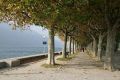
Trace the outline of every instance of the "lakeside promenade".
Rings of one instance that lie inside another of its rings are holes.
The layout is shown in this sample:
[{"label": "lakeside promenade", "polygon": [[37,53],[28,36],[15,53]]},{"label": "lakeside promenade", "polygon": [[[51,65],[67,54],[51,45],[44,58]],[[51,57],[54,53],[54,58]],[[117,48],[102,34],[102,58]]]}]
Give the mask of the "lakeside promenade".
[{"label": "lakeside promenade", "polygon": [[[80,52],[82,53],[77,54],[77,56],[71,60],[69,61],[58,61],[57,59],[57,63],[59,64],[63,64],[62,65],[56,68],[45,68],[40,65],[44,64],[46,61],[46,59],[40,60],[38,61],[25,64],[22,65],[18,67],[11,68],[0,70],[0,80],[120,80],[120,71],[117,71],[111,72],[103,69],[102,64],[101,62],[98,62],[94,60],[88,55],[86,53]],[[55,57],[57,58],[60,56]]]}]

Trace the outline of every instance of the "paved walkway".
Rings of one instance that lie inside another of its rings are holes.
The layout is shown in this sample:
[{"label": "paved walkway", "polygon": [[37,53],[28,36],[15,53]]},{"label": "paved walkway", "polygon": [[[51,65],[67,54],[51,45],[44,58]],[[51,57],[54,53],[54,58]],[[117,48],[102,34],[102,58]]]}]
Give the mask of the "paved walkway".
[{"label": "paved walkway", "polygon": [[106,70],[103,70],[102,65],[100,62],[97,62],[92,59],[85,53],[79,53],[76,58],[72,59],[71,61],[63,62],[61,62],[65,65],[63,66],[62,66],[55,68],[44,68],[40,66],[41,64],[45,63],[45,60],[32,63],[24,65],[20,67],[10,69],[2,70],[0,72],[0,80],[120,80],[120,71],[111,72]]},{"label": "paved walkway", "polygon": [[66,64],[67,68],[75,68],[78,69],[76,68],[81,69],[94,69],[99,68],[97,69],[102,69],[103,64],[100,62],[98,62],[92,59],[88,54],[81,52],[81,53],[77,55],[75,59],[71,60],[70,62]]}]

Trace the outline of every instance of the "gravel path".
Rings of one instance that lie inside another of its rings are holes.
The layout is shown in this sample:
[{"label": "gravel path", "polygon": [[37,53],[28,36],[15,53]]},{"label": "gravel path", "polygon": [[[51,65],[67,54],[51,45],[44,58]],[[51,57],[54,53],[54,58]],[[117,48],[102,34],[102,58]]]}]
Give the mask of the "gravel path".
[{"label": "gravel path", "polygon": [[83,53],[79,53],[76,58],[73,59],[69,61],[65,62],[57,61],[57,63],[63,64],[65,65],[55,68],[45,68],[40,66],[45,63],[46,60],[39,61],[23,65],[19,67],[8,69],[0,70],[0,80],[120,80],[120,71],[111,72],[106,70],[103,70],[102,65],[102,63],[94,61],[94,60],[90,58],[87,54]]}]

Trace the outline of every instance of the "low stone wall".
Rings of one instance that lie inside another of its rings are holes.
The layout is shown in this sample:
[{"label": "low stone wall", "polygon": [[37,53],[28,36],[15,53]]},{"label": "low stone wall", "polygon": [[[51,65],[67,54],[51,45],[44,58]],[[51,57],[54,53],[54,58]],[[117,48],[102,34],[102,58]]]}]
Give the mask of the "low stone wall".
[{"label": "low stone wall", "polygon": [[[45,54],[40,54],[27,56],[19,57],[7,59],[0,60],[0,70],[2,68],[11,67],[15,67],[20,65],[23,64],[31,62],[36,61],[47,58],[47,53],[43,53]],[[60,55],[61,52],[55,52],[55,55]]]},{"label": "low stone wall", "polygon": [[20,62],[20,64],[23,64],[35,61],[47,58],[47,54],[39,54],[41,55],[37,55],[27,56],[19,58]]},{"label": "low stone wall", "polygon": [[18,59],[12,59],[4,61],[6,62],[7,67],[15,67],[20,65],[20,60]]},{"label": "low stone wall", "polygon": [[3,61],[0,61],[0,70],[2,68],[6,68],[7,67],[7,63]]}]

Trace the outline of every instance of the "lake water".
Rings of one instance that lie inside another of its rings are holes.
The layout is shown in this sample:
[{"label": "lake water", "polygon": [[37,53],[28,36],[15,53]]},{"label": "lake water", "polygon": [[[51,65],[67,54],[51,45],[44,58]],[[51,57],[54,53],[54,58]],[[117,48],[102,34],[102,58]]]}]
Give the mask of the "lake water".
[{"label": "lake water", "polygon": [[[48,52],[48,48],[46,47],[0,47],[0,59],[4,59],[18,57],[25,56],[37,54],[46,53]],[[57,48],[55,49],[56,53],[57,51],[61,51],[63,49],[59,48]]]}]

